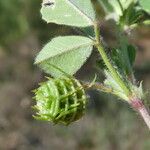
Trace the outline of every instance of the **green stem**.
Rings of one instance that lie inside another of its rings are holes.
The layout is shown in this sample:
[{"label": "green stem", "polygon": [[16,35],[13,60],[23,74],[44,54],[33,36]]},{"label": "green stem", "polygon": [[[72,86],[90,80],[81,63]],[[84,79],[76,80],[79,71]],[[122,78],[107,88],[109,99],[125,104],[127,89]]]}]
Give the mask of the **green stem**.
[{"label": "green stem", "polygon": [[85,82],[81,81],[82,85],[84,88],[85,89],[94,89],[107,93],[113,93],[113,89],[108,87],[107,87],[104,85],[100,83],[93,83],[91,86],[91,83],[87,82]]},{"label": "green stem", "polygon": [[94,28],[95,30],[96,42],[96,46],[104,62],[111,74],[114,79],[128,96],[130,95],[130,91],[129,89],[123,81],[113,66],[110,61],[109,58],[108,58],[106,53],[104,49],[101,44],[100,37],[100,30],[99,25],[96,21]]}]

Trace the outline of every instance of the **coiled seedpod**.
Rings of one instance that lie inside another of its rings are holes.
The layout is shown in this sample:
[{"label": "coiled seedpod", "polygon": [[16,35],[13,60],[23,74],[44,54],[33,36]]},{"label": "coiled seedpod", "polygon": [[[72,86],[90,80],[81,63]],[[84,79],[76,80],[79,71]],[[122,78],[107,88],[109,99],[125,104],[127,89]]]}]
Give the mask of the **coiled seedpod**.
[{"label": "coiled seedpod", "polygon": [[48,81],[41,83],[39,88],[35,90],[34,89],[35,95],[36,104],[34,107],[37,111],[35,116],[34,117],[41,120],[51,121],[56,124],[61,123],[67,125],[77,120],[83,116],[84,115],[87,102],[87,100],[85,92],[80,82],[73,78],[64,77],[60,78],[52,79],[54,78],[48,78]]}]

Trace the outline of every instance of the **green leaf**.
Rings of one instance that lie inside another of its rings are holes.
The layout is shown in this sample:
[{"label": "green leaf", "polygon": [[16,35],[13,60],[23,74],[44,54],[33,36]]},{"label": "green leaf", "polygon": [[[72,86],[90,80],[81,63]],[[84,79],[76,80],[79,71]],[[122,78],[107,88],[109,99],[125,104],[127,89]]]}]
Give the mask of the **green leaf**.
[{"label": "green leaf", "polygon": [[122,43],[122,45],[120,47],[113,49],[110,55],[111,58],[114,64],[118,69],[120,73],[126,76],[130,75],[134,72],[133,71],[132,67],[135,60],[136,54],[136,50],[134,46],[130,45],[126,44],[128,45]]},{"label": "green leaf", "polygon": [[95,19],[95,11],[93,7],[92,1],[95,1],[93,0],[85,0],[87,1],[83,0],[67,0],[74,5],[77,9],[89,18],[91,18],[92,21],[96,20]]},{"label": "green leaf", "polygon": [[150,0],[98,0],[101,5],[105,11],[106,15],[106,19],[112,19],[114,20],[123,27],[127,28],[126,27],[128,26],[135,25],[142,23],[145,23],[146,20],[146,24],[149,19],[149,14],[146,12],[150,12],[150,3],[148,1]]},{"label": "green leaf", "polygon": [[120,17],[120,22],[123,26],[127,26],[125,25],[129,26],[131,25],[143,23],[145,21],[149,18],[149,15],[140,7],[138,6],[140,5],[135,5],[135,3],[131,3],[128,8],[124,10],[124,14]]},{"label": "green leaf", "polygon": [[93,26],[87,26],[89,27],[79,28],[81,29],[77,28],[75,28],[73,29],[77,32],[76,33],[81,35],[84,36],[94,39],[95,38],[95,34]]},{"label": "green leaf", "polygon": [[105,11],[106,15],[106,17],[110,19],[115,19],[113,20],[118,21],[119,20],[119,16],[123,15],[122,14],[120,6],[117,0],[98,0],[99,2],[102,6]]},{"label": "green leaf", "polygon": [[143,8],[143,9],[149,13],[150,13],[150,1],[148,0],[139,0],[140,4]]},{"label": "green leaf", "polygon": [[[111,13],[114,12],[118,15],[120,15],[118,16],[122,15],[122,10],[120,9],[124,8],[122,9],[127,9],[131,3],[135,2],[136,0],[100,0],[99,1],[107,13]],[[119,1],[120,1],[120,3],[119,5]],[[120,5],[121,4],[121,7]]]},{"label": "green leaf", "polygon": [[133,66],[134,62],[135,62],[136,54],[136,48],[132,45],[128,45],[128,49],[127,47],[128,51],[128,53],[131,66]]},{"label": "green leaf", "polygon": [[44,1],[42,5],[41,11],[42,17],[47,23],[52,23],[68,25],[72,26],[83,27],[89,26],[93,25],[93,23],[95,19],[95,14],[94,10],[92,6],[91,0],[85,0],[87,1],[79,0],[53,0],[50,5]]},{"label": "green leaf", "polygon": [[[109,71],[105,70],[104,73],[105,71],[106,80],[105,78],[104,85],[112,89],[112,94],[113,94],[124,100],[128,101],[129,100],[128,95],[126,95],[124,91],[120,86],[118,83],[119,82],[116,82]],[[119,72],[118,73],[119,75]]]},{"label": "green leaf", "polygon": [[100,4],[101,4],[105,11],[105,12],[109,13],[113,12],[113,8],[111,4],[110,4],[108,0],[98,0]]},{"label": "green leaf", "polygon": [[96,61],[96,65],[101,69],[103,70],[107,68],[103,60],[101,59],[100,59]]},{"label": "green leaf", "polygon": [[92,51],[94,42],[90,39],[86,37],[78,36],[67,36],[61,37],[62,36],[55,38],[46,45],[39,54],[36,58],[35,63],[36,64],[38,64],[45,72],[50,74],[55,77],[59,77],[63,75],[65,75],[57,69],[51,66],[52,65],[54,65],[61,69],[68,74],[72,75],[78,71],[83,64],[90,55]]}]

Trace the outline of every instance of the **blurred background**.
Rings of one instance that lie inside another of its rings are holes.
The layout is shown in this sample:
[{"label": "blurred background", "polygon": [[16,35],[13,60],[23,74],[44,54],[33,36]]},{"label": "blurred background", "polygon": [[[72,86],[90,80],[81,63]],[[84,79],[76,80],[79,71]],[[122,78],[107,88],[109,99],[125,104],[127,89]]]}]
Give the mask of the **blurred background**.
[{"label": "blurred background", "polygon": [[[53,24],[47,24],[43,21],[41,19],[39,11],[41,4],[41,0],[0,0],[0,150],[150,150],[150,135],[148,130],[142,120],[128,105],[112,96],[101,93],[97,91],[87,91],[90,98],[86,115],[80,120],[67,127],[58,125],[54,126],[50,123],[37,121],[32,118],[33,113],[31,107],[34,103],[32,99],[33,95],[31,91],[37,87],[39,82],[43,81],[45,75],[38,67],[33,65],[36,54],[41,50],[42,46],[48,42],[51,38],[60,35],[65,35],[75,32],[71,29]],[[140,81],[143,79],[144,89],[150,89],[150,31],[148,27],[141,27],[131,32],[131,42],[137,45],[138,51],[135,66],[134,64],[136,78]],[[95,68],[92,61],[97,57],[97,53],[94,52],[91,58],[77,74],[77,78],[91,81],[96,71],[99,75],[99,79],[103,79],[102,73]],[[111,41],[111,32],[110,27],[104,25],[102,30],[105,37],[110,43],[113,43],[113,38]],[[146,99],[150,98],[148,95]]]}]

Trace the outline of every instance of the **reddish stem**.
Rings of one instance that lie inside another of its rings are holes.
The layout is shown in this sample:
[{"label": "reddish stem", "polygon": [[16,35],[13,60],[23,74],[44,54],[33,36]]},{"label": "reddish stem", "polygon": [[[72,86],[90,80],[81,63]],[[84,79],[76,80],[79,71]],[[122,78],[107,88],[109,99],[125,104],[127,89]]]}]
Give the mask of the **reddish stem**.
[{"label": "reddish stem", "polygon": [[139,113],[145,122],[149,129],[150,129],[150,115],[147,109],[144,105],[142,101],[140,99],[136,98],[135,98],[133,99],[132,99],[130,104],[132,107],[134,109]]}]

